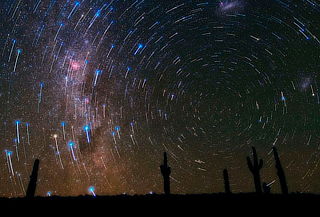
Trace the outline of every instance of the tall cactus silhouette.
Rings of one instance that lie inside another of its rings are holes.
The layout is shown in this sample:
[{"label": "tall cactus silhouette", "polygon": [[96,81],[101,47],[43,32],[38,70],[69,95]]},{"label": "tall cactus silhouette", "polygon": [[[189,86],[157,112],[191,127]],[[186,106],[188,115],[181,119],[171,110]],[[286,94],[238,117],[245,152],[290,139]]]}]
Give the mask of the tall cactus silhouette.
[{"label": "tall cactus silhouette", "polygon": [[161,172],[163,177],[164,191],[165,194],[168,195],[170,194],[170,179],[171,169],[168,165],[167,158],[167,154],[168,153],[164,152],[164,158],[163,163],[160,167]]},{"label": "tall cactus silhouette", "polygon": [[223,172],[224,181],[225,193],[229,194],[231,193],[230,186],[228,171],[227,169],[224,169]]},{"label": "tall cactus silhouette", "polygon": [[36,159],[33,166],[32,175],[31,173],[29,184],[27,189],[26,196],[28,198],[33,198],[35,194],[37,182],[38,173],[39,165],[40,162],[39,159]]},{"label": "tall cactus silhouette", "polygon": [[263,164],[263,160],[261,158],[258,162],[258,158],[257,153],[255,147],[252,147],[253,160],[252,163],[250,157],[247,157],[247,161],[248,167],[251,172],[253,175],[256,192],[256,193],[260,194],[262,193],[261,184],[260,171],[262,168]]},{"label": "tall cactus silhouette", "polygon": [[288,194],[288,188],[284,171],[280,161],[276,147],[272,147],[275,161],[275,166],[277,170],[277,175],[278,175],[281,188],[282,193],[284,194]]}]

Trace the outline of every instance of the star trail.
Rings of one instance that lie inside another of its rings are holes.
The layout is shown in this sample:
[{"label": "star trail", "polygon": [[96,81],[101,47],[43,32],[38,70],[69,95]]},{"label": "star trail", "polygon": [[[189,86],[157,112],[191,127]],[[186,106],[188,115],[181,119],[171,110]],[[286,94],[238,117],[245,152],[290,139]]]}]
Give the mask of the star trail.
[{"label": "star trail", "polygon": [[261,173],[263,180],[270,184],[274,192],[279,192],[278,181],[274,169],[272,147],[277,146],[286,172],[288,183],[292,191],[319,193],[320,129],[319,67],[320,57],[320,0],[214,0],[208,1],[172,0],[2,0],[0,9],[0,197],[24,197],[34,159],[40,159],[37,195],[46,196],[137,194],[147,194],[151,192],[162,192],[162,182],[159,168],[163,152],[167,151],[171,169],[172,193],[210,193],[223,191],[222,170],[228,168],[233,192],[253,191],[252,180],[246,164],[246,157],[250,152],[251,146],[255,146],[265,163]]}]

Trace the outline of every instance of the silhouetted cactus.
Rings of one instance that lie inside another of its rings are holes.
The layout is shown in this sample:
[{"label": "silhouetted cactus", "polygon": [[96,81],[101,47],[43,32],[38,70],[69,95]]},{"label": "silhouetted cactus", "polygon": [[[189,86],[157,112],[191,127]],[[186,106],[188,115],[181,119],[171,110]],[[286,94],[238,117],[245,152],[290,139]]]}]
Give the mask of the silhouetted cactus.
[{"label": "silhouetted cactus", "polygon": [[163,180],[164,186],[164,193],[167,195],[171,194],[170,193],[170,178],[171,168],[168,166],[167,161],[167,154],[168,153],[164,152],[164,158],[163,163],[160,167],[163,178],[164,182]]},{"label": "silhouetted cactus", "polygon": [[263,188],[263,192],[266,194],[270,194],[271,192],[271,187],[266,184],[268,183],[263,182],[262,186]]},{"label": "silhouetted cactus", "polygon": [[271,148],[273,149],[274,156],[275,162],[275,166],[277,170],[277,175],[278,175],[281,188],[282,193],[284,194],[288,194],[288,188],[284,171],[281,164],[276,147]]},{"label": "silhouetted cactus", "polygon": [[231,193],[230,186],[228,171],[229,170],[225,169],[223,171],[224,183],[225,193],[229,194]]},{"label": "silhouetted cactus", "polygon": [[40,163],[39,159],[36,159],[33,166],[32,175],[31,173],[29,184],[27,189],[26,196],[28,198],[33,198],[35,194],[37,182],[38,173],[39,165],[39,161]]},{"label": "silhouetted cactus", "polygon": [[261,184],[260,171],[262,168],[263,164],[263,160],[261,158],[258,162],[258,158],[256,150],[254,147],[252,147],[253,161],[252,163],[250,157],[247,157],[247,162],[249,170],[250,170],[253,175],[256,192],[256,193],[260,194],[262,193]]}]

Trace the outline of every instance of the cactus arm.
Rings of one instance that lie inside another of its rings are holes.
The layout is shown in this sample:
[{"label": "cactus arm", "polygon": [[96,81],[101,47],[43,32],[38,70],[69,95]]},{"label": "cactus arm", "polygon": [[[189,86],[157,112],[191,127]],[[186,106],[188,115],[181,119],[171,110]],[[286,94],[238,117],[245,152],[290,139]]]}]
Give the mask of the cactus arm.
[{"label": "cactus arm", "polygon": [[253,160],[254,165],[255,164],[259,163],[258,162],[258,159],[256,150],[253,146],[252,148]]},{"label": "cactus arm", "polygon": [[253,171],[253,166],[251,162],[250,157],[247,157],[247,161],[248,167],[251,172]]},{"label": "cactus arm", "polygon": [[263,166],[263,161],[264,160],[260,159],[258,167],[260,170]]}]

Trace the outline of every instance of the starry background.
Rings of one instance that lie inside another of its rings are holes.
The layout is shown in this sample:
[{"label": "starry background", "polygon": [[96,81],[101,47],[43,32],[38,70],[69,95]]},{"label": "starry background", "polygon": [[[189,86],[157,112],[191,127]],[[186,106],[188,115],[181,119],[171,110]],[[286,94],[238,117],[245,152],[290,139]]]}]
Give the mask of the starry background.
[{"label": "starry background", "polygon": [[223,191],[222,170],[228,167],[232,192],[248,192],[254,189],[252,178],[247,167],[245,158],[254,146],[265,163],[261,173],[263,181],[272,185],[272,192],[279,192],[279,184],[276,176],[271,148],[277,146],[287,177],[290,191],[320,193],[319,146],[320,109],[318,68],[320,51],[320,2],[316,0],[260,0],[213,0],[209,1],[175,0],[168,1],[148,0],[1,0],[0,12],[0,196],[9,197],[24,196],[34,160],[40,158],[40,166],[37,195],[73,195],[90,194],[90,185],[97,195],[162,193],[162,180],[159,168],[163,151],[167,151],[172,169],[171,180],[173,193],[210,193]]}]

